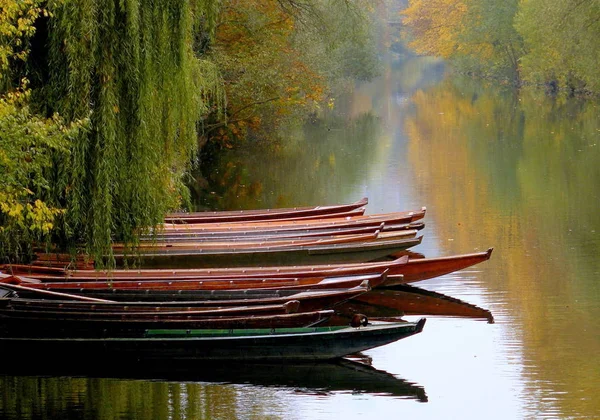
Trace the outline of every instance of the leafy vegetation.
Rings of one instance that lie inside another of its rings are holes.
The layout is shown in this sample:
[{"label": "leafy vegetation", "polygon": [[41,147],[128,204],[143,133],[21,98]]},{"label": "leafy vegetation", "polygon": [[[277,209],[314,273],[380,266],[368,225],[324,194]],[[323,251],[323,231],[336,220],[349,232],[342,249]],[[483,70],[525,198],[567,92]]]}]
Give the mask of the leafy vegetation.
[{"label": "leafy vegetation", "polygon": [[277,137],[277,129],[283,125],[300,121],[309,114],[318,113],[323,103],[332,103],[335,93],[333,87],[349,79],[370,79],[378,72],[375,39],[372,32],[372,15],[367,2],[351,4],[340,0],[298,2],[275,0],[252,0],[245,2],[230,0],[223,2],[216,28],[216,35],[208,54],[221,71],[227,95],[227,120],[220,120],[207,125],[207,132],[220,146],[231,147],[233,141],[251,135],[272,140]]},{"label": "leafy vegetation", "polygon": [[411,46],[419,53],[435,55],[450,59],[461,69],[466,71],[516,82],[545,83],[554,90],[562,86],[572,90],[600,92],[600,79],[598,75],[600,44],[597,35],[600,31],[600,4],[594,0],[571,1],[567,0],[531,0],[525,1],[509,0],[500,2],[492,0],[410,0],[409,5],[403,12],[404,20]]},{"label": "leafy vegetation", "polygon": [[250,135],[277,133],[278,126],[317,114],[323,106],[334,106],[334,85],[347,78],[371,78],[377,71],[372,25],[373,11],[368,2],[271,0],[236,1],[232,0],[0,0],[0,249],[0,257],[14,261],[27,259],[34,248],[50,242],[61,250],[83,253],[111,266],[111,244],[114,239],[128,243],[132,253],[139,233],[146,233],[161,222],[166,212],[184,205],[189,194],[184,182],[198,161],[199,144],[229,147]]}]

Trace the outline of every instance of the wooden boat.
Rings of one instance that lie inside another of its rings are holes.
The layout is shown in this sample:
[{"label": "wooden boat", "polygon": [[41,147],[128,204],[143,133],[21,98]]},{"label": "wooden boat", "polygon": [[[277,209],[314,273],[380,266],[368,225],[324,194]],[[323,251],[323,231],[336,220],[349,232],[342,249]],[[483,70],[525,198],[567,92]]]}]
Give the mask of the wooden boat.
[{"label": "wooden boat", "polygon": [[79,339],[87,337],[143,337],[150,328],[188,330],[199,329],[214,329],[219,330],[265,328],[294,328],[318,325],[328,320],[333,314],[333,310],[322,310],[324,311],[305,312],[286,314],[252,314],[195,316],[188,319],[160,317],[152,319],[147,316],[136,316],[130,315],[119,318],[112,316],[104,317],[73,313],[61,314],[20,311],[6,314],[4,310],[0,317],[0,343],[3,337],[40,338],[44,337],[48,338]]},{"label": "wooden boat", "polygon": [[291,238],[267,237],[251,238],[232,240],[192,240],[142,241],[134,250],[119,243],[112,245],[113,250],[119,252],[126,250],[137,253],[169,251],[173,249],[188,250],[216,251],[233,249],[238,250],[251,250],[257,248],[266,248],[273,249],[310,246],[322,246],[339,244],[362,243],[383,240],[414,238],[417,234],[417,230],[405,230],[397,232],[388,232],[382,233],[375,229],[375,232],[351,235],[337,235],[329,237],[295,237]]},{"label": "wooden boat", "polygon": [[312,265],[248,267],[185,269],[117,269],[109,271],[93,270],[73,270],[61,268],[27,265],[5,265],[0,276],[9,277],[13,275],[23,276],[45,282],[74,281],[82,282],[89,281],[106,281],[129,280],[143,281],[150,280],[189,280],[198,281],[219,279],[230,280],[234,282],[240,279],[262,279],[291,278],[332,277],[378,273],[388,270],[395,273],[403,265],[409,261],[407,256],[390,261],[367,263]]},{"label": "wooden boat", "polygon": [[219,222],[248,221],[282,219],[292,219],[300,217],[325,218],[342,213],[346,213],[362,209],[363,214],[365,206],[369,203],[367,198],[363,198],[358,201],[349,204],[306,207],[282,208],[232,211],[215,211],[180,213],[174,213],[168,214],[165,218],[165,222],[177,224],[186,223],[204,223]]},{"label": "wooden boat", "polygon": [[422,319],[415,323],[406,322],[376,324],[358,328],[345,326],[337,327],[319,327],[277,330],[272,328],[248,330],[227,329],[223,330],[187,329],[149,329],[140,337],[40,337],[33,335],[12,336],[8,333],[0,334],[0,346],[3,350],[3,355],[10,360],[40,358],[40,348],[48,360],[82,359],[93,360],[117,360],[121,363],[134,363],[138,361],[166,360],[170,361],[216,361],[220,360],[257,361],[275,361],[279,363],[294,360],[329,360],[388,344],[398,340],[421,332],[426,321]]},{"label": "wooden boat", "polygon": [[240,232],[261,231],[266,232],[274,230],[277,231],[299,229],[310,229],[312,230],[356,227],[378,226],[382,223],[395,225],[411,223],[421,219],[425,216],[426,210],[424,206],[420,211],[412,211],[387,213],[349,217],[343,217],[326,219],[290,220],[259,221],[253,222],[232,222],[187,224],[183,225],[165,224],[161,228],[170,233],[178,232],[185,233],[220,232],[236,231]]},{"label": "wooden boat", "polygon": [[[291,301],[299,302],[300,310],[305,312],[329,308],[371,290],[367,280],[360,285],[349,289],[315,290],[302,291],[294,290],[238,290],[204,291],[200,290],[180,295],[159,290],[154,292],[134,294],[135,290],[123,294],[124,298],[128,296],[146,300],[128,301],[114,301],[97,298],[103,294],[92,290],[87,290],[86,297],[96,297],[95,301],[88,301],[76,299],[82,295],[63,294],[48,296],[48,291],[9,284],[1,284],[0,289],[13,290],[18,297],[8,297],[0,301],[0,310],[21,309],[104,313],[149,312],[155,314],[162,310],[175,311],[209,311],[215,309],[220,310],[224,308],[275,305],[283,305]],[[39,299],[40,295],[44,295],[45,299]],[[67,301],[66,296],[72,297]]]},{"label": "wooden boat", "polygon": [[495,322],[493,316],[489,310],[443,294],[407,285],[400,285],[391,290],[374,290],[345,302],[336,308],[336,315],[329,322],[335,324],[346,323],[358,312],[370,318],[394,317],[408,315],[428,315],[450,317],[460,317],[476,319],[484,319],[491,323]]},{"label": "wooden boat", "polygon": [[454,272],[480,263],[489,260],[494,249],[489,247],[486,251],[459,255],[431,258],[411,258],[407,264],[400,270],[399,274],[403,275],[405,283],[412,283],[436,277]]},{"label": "wooden boat", "polygon": [[140,252],[173,249],[171,248],[194,250],[200,249],[204,250],[235,249],[247,249],[268,247],[272,249],[303,246],[327,245],[386,240],[413,238],[417,235],[418,230],[403,230],[391,232],[381,232],[377,228],[371,232],[356,234],[345,234],[321,236],[295,236],[291,237],[269,236],[260,236],[252,237],[216,239],[210,238],[164,239],[152,241],[142,241],[134,250],[119,243],[113,245],[113,250],[120,250],[129,249],[133,252]]},{"label": "wooden boat", "polygon": [[136,294],[149,294],[153,291],[166,291],[182,296],[189,291],[209,292],[213,294],[220,291],[240,291],[245,294],[265,290],[288,291],[303,291],[325,289],[348,289],[359,286],[366,280],[372,289],[386,283],[386,271],[382,274],[357,275],[338,277],[275,278],[226,279],[190,280],[115,280],[109,279],[98,281],[70,282],[66,281],[56,282],[43,282],[25,277],[8,276],[0,279],[0,284],[5,283],[20,284],[35,289],[61,291],[65,293],[80,294],[91,291],[116,295],[132,290]]},{"label": "wooden boat", "polygon": [[167,231],[155,232],[154,234],[143,236],[142,239],[147,241],[168,242],[172,241],[185,242],[221,240],[236,241],[257,240],[264,240],[292,238],[333,238],[344,235],[373,234],[378,231],[380,233],[411,231],[405,235],[416,235],[417,231],[424,229],[424,223],[418,222],[398,224],[392,224],[383,222],[378,225],[361,227],[340,227],[328,229],[293,228],[275,229],[270,229],[266,231],[256,230],[243,231],[189,232],[177,232]]},{"label": "wooden boat", "polygon": [[[491,257],[493,247],[483,252],[435,258],[416,258],[406,255],[391,261],[363,263],[292,266],[225,268],[195,269],[174,269],[114,270],[109,273],[105,271],[85,270],[70,270],[61,268],[17,265],[7,265],[3,267],[2,271],[8,274],[13,273],[23,275],[44,281],[103,281],[134,280],[138,281],[168,279],[173,280],[193,280],[198,281],[221,278],[233,281],[240,278],[248,279],[255,278],[259,279],[316,277],[320,276],[327,277],[374,273],[378,273],[388,270],[388,278],[401,274],[403,277],[399,283],[410,283],[424,280],[457,271],[487,260]],[[385,282],[388,286],[393,283]]]},{"label": "wooden boat", "polygon": [[[142,251],[138,254],[142,259],[141,264],[146,267],[222,267],[276,265],[311,264],[333,262],[366,262],[386,257],[391,253],[412,247],[421,243],[422,236],[417,238],[399,239],[384,239],[375,241],[341,244],[306,246],[298,246],[272,249],[268,247],[246,248],[234,248],[214,250],[195,249],[170,249]],[[115,253],[114,258],[118,266],[122,266],[132,256],[124,253]]]}]

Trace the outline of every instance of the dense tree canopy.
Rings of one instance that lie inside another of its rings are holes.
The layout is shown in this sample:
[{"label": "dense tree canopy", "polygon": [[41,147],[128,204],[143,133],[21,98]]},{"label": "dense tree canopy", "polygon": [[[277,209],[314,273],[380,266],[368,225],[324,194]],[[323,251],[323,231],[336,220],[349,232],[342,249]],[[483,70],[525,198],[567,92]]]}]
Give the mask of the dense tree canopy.
[{"label": "dense tree canopy", "polygon": [[505,1],[483,0],[410,0],[409,5],[403,12],[405,26],[408,30],[410,44],[417,52],[449,58],[463,69],[485,75],[507,78],[516,81],[523,80],[538,83],[547,83],[573,89],[600,92],[600,78],[598,74],[600,46],[598,35],[600,31],[600,3],[595,0],[509,0]]},{"label": "dense tree canopy", "polygon": [[299,120],[333,102],[331,86],[345,77],[370,78],[377,70],[369,2],[365,1],[215,0],[0,0],[0,258],[23,259],[35,248],[47,243],[75,252],[81,251],[111,265],[111,241],[120,240],[134,246],[140,233],[149,232],[170,210],[181,206],[189,193],[183,182],[198,158],[198,144],[230,144],[262,128],[276,129],[282,121]]},{"label": "dense tree canopy", "polygon": [[207,126],[209,133],[228,146],[233,139],[246,136],[249,131],[259,132],[261,137],[274,135],[281,124],[300,119],[308,114],[317,112],[324,101],[329,101],[334,93],[331,88],[343,79],[372,78],[377,72],[376,44],[372,31],[372,16],[367,2],[355,2],[351,4],[342,0],[315,1],[255,0],[241,2],[234,0],[224,0],[217,24],[215,37],[209,56],[217,65],[223,77],[228,99],[228,120]]}]

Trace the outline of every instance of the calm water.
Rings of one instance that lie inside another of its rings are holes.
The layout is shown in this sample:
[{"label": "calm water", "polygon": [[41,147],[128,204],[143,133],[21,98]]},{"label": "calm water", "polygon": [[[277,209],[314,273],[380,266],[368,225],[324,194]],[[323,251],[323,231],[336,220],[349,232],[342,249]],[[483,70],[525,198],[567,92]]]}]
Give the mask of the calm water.
[{"label": "calm water", "polygon": [[106,372],[93,377],[45,375],[1,376],[0,418],[221,418],[261,419],[397,418],[517,419],[522,418],[600,418],[600,110],[598,102],[547,98],[542,93],[504,89],[474,81],[443,76],[442,64],[425,58],[389,67],[380,79],[358,88],[347,100],[339,99],[327,122],[290,133],[287,146],[267,151],[254,145],[226,156],[215,173],[222,180],[216,192],[222,208],[248,208],[348,202],[369,196],[368,213],[428,208],[424,241],[416,250],[428,256],[449,255],[495,248],[491,260],[462,272],[418,284],[490,309],[496,318],[496,324],[466,319],[429,318],[422,334],[366,353],[372,367],[349,363],[308,366],[235,367],[193,368],[173,373],[167,364],[154,373]]}]

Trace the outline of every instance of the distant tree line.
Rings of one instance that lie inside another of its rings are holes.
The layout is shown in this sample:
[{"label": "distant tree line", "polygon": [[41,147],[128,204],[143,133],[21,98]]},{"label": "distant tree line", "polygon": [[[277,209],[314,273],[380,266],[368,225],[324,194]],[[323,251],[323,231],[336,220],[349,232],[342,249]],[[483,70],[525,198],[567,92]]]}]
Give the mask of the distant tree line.
[{"label": "distant tree line", "polygon": [[600,93],[600,2],[592,0],[409,0],[409,6],[402,12],[403,20],[410,46],[422,54],[429,54],[447,58],[462,70],[485,76],[497,77],[516,83],[526,82],[544,84],[552,90],[565,89]]}]

